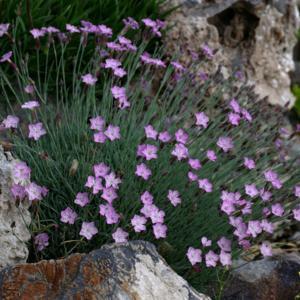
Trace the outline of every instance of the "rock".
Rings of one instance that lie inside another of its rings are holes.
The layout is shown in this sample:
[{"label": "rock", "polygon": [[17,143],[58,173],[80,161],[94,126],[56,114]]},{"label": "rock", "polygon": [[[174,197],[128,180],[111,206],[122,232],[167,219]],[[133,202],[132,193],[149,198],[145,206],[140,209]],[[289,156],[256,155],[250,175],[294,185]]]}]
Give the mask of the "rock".
[{"label": "rock", "polygon": [[16,203],[11,194],[10,189],[12,183],[11,172],[14,160],[10,154],[4,151],[0,145],[0,269],[6,266],[13,265],[20,263],[26,262],[28,255],[28,250],[26,244],[31,238],[28,228],[31,222],[31,218],[28,209],[30,203],[26,202]]},{"label": "rock", "polygon": [[144,241],[132,241],[128,243],[107,245],[88,254],[73,254],[65,259],[44,261],[33,264],[23,264],[7,268],[0,272],[0,299],[6,300],[13,299],[86,299],[90,300],[95,299],[129,300],[133,299],[138,300],[165,299],[180,300],[189,299],[194,300],[201,299],[206,300],[211,298],[198,293],[188,286],[187,282],[174,272],[158,254],[153,245]]},{"label": "rock", "polygon": [[264,300],[279,300],[283,299],[288,300],[294,300],[296,295],[300,292],[300,282],[299,278],[300,264],[300,257],[297,253],[279,255],[269,258],[265,258],[257,261],[247,262],[241,259],[235,262],[229,283],[226,286],[222,299],[225,300],[251,300],[255,299]]},{"label": "rock", "polygon": [[290,91],[290,78],[289,74],[294,68],[293,49],[297,41],[295,31],[299,24],[299,15],[295,0],[288,1],[244,0],[168,0],[166,9],[176,6],[180,7],[169,16],[168,23],[170,29],[167,33],[165,40],[166,46],[170,53],[177,51],[181,52],[180,61],[187,61],[191,51],[198,53],[201,52],[201,47],[205,44],[216,51],[214,58],[205,65],[201,65],[202,71],[212,72],[220,65],[224,66],[224,74],[231,74],[233,69],[241,69],[252,84],[255,84],[257,93],[262,97],[268,96],[269,101],[273,104],[292,106],[295,100]]}]

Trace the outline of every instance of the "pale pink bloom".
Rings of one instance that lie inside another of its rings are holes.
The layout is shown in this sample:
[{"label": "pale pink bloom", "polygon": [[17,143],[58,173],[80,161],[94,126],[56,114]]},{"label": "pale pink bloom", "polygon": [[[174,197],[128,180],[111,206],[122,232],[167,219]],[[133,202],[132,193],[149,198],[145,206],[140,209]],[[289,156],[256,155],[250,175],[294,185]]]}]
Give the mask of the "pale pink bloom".
[{"label": "pale pink bloom", "polygon": [[66,30],[70,32],[71,33],[78,33],[81,31],[75,26],[70,24],[66,24]]},{"label": "pale pink bloom", "polygon": [[300,198],[300,185],[298,185],[294,187],[294,193],[296,197]]},{"label": "pale pink bloom", "polygon": [[67,207],[67,208],[61,211],[61,219],[60,217],[61,222],[70,224],[74,224],[77,217],[77,213],[72,209],[69,207]]},{"label": "pale pink bloom", "polygon": [[188,174],[188,178],[191,182],[198,181],[198,179],[199,179],[197,174],[194,173],[189,171]]},{"label": "pale pink bloom", "polygon": [[120,215],[118,214],[117,213],[111,204],[107,203],[109,204],[102,205],[104,204],[99,205],[99,214],[106,217],[106,223],[109,225],[118,223],[119,219],[120,219]]},{"label": "pale pink bloom", "polygon": [[49,244],[49,237],[47,233],[39,233],[41,234],[36,235],[34,239],[34,243],[37,247],[37,251],[41,251],[46,248]]},{"label": "pale pink bloom", "polygon": [[134,231],[137,232],[141,232],[146,230],[146,226],[145,225],[147,221],[147,219],[145,217],[137,215],[133,215],[135,216],[131,219],[131,223],[134,228]]},{"label": "pale pink bloom", "polygon": [[40,122],[33,124],[29,124],[28,126],[29,130],[29,134],[28,137],[34,139],[35,141],[39,140],[42,136],[46,134],[46,130],[43,128],[43,124]]},{"label": "pale pink bloom", "polygon": [[241,118],[239,114],[234,113],[230,112],[228,115],[229,122],[233,125],[236,126],[238,126]]},{"label": "pale pink bloom", "polygon": [[231,138],[229,137],[220,137],[217,142],[217,144],[224,152],[228,152],[230,150],[234,147],[233,144],[233,142]]},{"label": "pale pink bloom", "polygon": [[166,238],[167,234],[167,226],[164,224],[157,223],[153,225],[153,232],[156,239],[162,238]]},{"label": "pale pink bloom", "polygon": [[101,131],[94,133],[93,138],[94,142],[97,143],[102,143],[102,144],[106,142],[107,138],[107,136]]},{"label": "pale pink bloom", "polygon": [[82,81],[87,85],[91,86],[95,85],[96,81],[97,83],[97,78],[91,74],[89,73],[87,74],[86,74],[82,76],[81,77]]},{"label": "pale pink bloom", "polygon": [[180,63],[176,61],[172,61],[170,64],[178,71],[182,71],[186,69],[181,65],[183,64],[180,64]]},{"label": "pale pink bloom", "polygon": [[265,207],[262,209],[262,213],[264,217],[267,217],[271,215],[271,210],[269,208]]},{"label": "pale pink bloom", "polygon": [[274,224],[270,222],[269,222],[265,219],[263,219],[260,224],[263,231],[264,230],[266,232],[271,233],[269,234],[273,234],[274,230]]},{"label": "pale pink bloom", "polygon": [[204,248],[205,247],[210,247],[212,243],[212,241],[208,239],[207,240],[207,236],[206,238],[205,236],[201,238],[201,242]]},{"label": "pale pink bloom", "polygon": [[293,215],[295,220],[300,221],[300,207],[293,209]]},{"label": "pale pink bloom", "polygon": [[103,188],[103,192],[101,196],[101,198],[102,198],[107,201],[107,202],[111,204],[114,200],[118,198],[118,196],[115,190],[116,189],[110,188]]},{"label": "pale pink bloom", "polygon": [[195,114],[196,120],[196,125],[198,126],[202,126],[203,128],[207,128],[209,120],[208,116],[203,112],[200,112]]},{"label": "pale pink bloom", "polygon": [[97,28],[96,33],[102,35],[106,37],[111,37],[113,33],[112,29],[109,27],[103,24],[99,24],[101,25],[97,25]]},{"label": "pale pink bloom", "polygon": [[251,115],[246,109],[242,109],[242,111],[241,112],[244,118],[245,119],[249,122],[252,122],[253,119]]},{"label": "pale pink bloom", "polygon": [[109,125],[105,132],[104,133],[109,139],[109,140],[113,141],[119,139],[120,139],[120,128],[117,126]]},{"label": "pale pink bloom", "polygon": [[180,130],[177,130],[175,134],[175,138],[178,143],[185,144],[187,143],[189,137],[187,133],[182,129],[178,129]]},{"label": "pale pink bloom", "polygon": [[7,34],[9,29],[10,25],[9,23],[3,23],[1,24],[0,25],[0,37],[1,37],[6,34]]},{"label": "pale pink bloom", "polygon": [[175,190],[169,190],[168,192],[168,196],[167,196],[173,206],[175,207],[182,202],[181,201],[181,200],[179,192]]},{"label": "pale pink bloom", "polygon": [[4,127],[8,129],[9,128],[17,128],[20,120],[17,116],[9,115],[2,121],[2,123],[4,126]]},{"label": "pale pink bloom", "polygon": [[148,180],[152,173],[150,169],[143,163],[142,163],[138,165],[137,165],[135,173],[136,175],[143,178],[144,180]]},{"label": "pale pink bloom", "polygon": [[167,131],[166,131],[159,133],[158,139],[163,142],[165,142],[165,143],[170,141],[172,137],[171,136]]},{"label": "pale pink bloom", "polygon": [[23,200],[25,198],[26,194],[25,188],[22,186],[17,184],[13,184],[11,188],[11,192],[15,200],[16,199]]},{"label": "pale pink bloom", "polygon": [[156,212],[160,210],[154,205],[152,204],[146,204],[141,208],[140,212],[147,218],[150,218],[151,214],[153,214],[153,212]]},{"label": "pale pink bloom", "polygon": [[112,234],[113,240],[114,238],[115,243],[126,243],[128,240],[128,236],[129,234],[121,228],[119,226],[116,231]]},{"label": "pale pink bloom", "polygon": [[267,243],[268,242],[263,242],[261,246],[260,245],[260,250],[261,254],[265,257],[268,257],[272,256],[272,248],[271,244]]},{"label": "pale pink bloom", "polygon": [[43,196],[43,191],[42,187],[38,185],[34,182],[32,182],[26,186],[25,189],[27,195],[29,200],[32,201],[37,201],[42,200]]},{"label": "pale pink bloom", "polygon": [[188,162],[191,168],[195,170],[198,170],[202,167],[200,162],[199,159],[194,159],[190,158]]},{"label": "pale pink bloom", "polygon": [[223,201],[223,202],[221,206],[221,210],[227,214],[227,215],[231,215],[236,210],[234,204],[230,202],[226,201]]},{"label": "pale pink bloom", "polygon": [[38,101],[33,100],[31,101],[26,102],[20,106],[24,109],[28,109],[33,110],[35,108],[39,107],[40,105]]},{"label": "pale pink bloom", "polygon": [[30,85],[25,86],[24,91],[28,94],[33,94],[35,90],[33,85],[29,84]]},{"label": "pale pink bloom", "polygon": [[144,127],[146,137],[149,139],[151,139],[156,140],[157,138],[158,132],[154,129],[152,125],[148,125]]},{"label": "pale pink bloom", "polygon": [[208,150],[207,153],[207,158],[211,161],[216,161],[217,159],[217,157],[214,151],[212,150]]},{"label": "pale pink bloom", "polygon": [[216,254],[211,250],[205,255],[205,260],[207,268],[208,267],[216,267],[217,263],[219,259],[219,256]]},{"label": "pale pink bloom", "polygon": [[74,203],[75,203],[80,206],[83,207],[87,205],[90,201],[88,197],[88,193],[84,192],[82,193],[78,193],[76,196]]},{"label": "pale pink bloom", "polygon": [[262,232],[262,228],[260,223],[261,222],[256,220],[252,220],[248,222],[248,227],[247,232],[249,235],[250,233],[253,238],[254,238]]},{"label": "pale pink bloom", "polygon": [[119,184],[122,182],[121,179],[116,176],[114,172],[112,172],[104,177],[105,181],[105,184],[106,188],[113,187],[114,189],[118,189],[119,188]]},{"label": "pale pink bloom", "polygon": [[112,69],[114,70],[120,67],[121,66],[121,62],[118,60],[110,58],[109,58],[105,60],[104,68]]},{"label": "pale pink bloom", "polygon": [[231,253],[227,253],[223,251],[222,250],[219,257],[220,259],[220,263],[224,266],[230,266],[232,263]]},{"label": "pale pink bloom", "polygon": [[88,240],[90,240],[94,235],[98,233],[98,229],[96,227],[94,222],[83,222],[82,225],[81,229],[79,234],[84,237]]},{"label": "pale pink bloom", "polygon": [[35,39],[37,39],[44,36],[46,33],[47,32],[43,29],[37,29],[33,28],[35,29],[30,30],[30,32],[34,38]]},{"label": "pale pink bloom", "polygon": [[147,191],[145,191],[141,196],[141,201],[144,205],[148,205],[153,204],[153,196]]},{"label": "pale pink bloom", "polygon": [[164,223],[165,212],[154,206],[156,208],[153,208],[150,212],[150,218],[153,224],[160,223]]},{"label": "pale pink bloom", "polygon": [[203,52],[206,56],[209,59],[213,59],[214,55],[213,51],[207,44],[203,44],[201,47],[201,48]]},{"label": "pale pink bloom", "polygon": [[211,182],[207,179],[199,179],[198,182],[199,188],[204,190],[204,191],[208,193],[211,192],[212,192],[213,188],[213,186]]},{"label": "pale pink bloom", "polygon": [[188,148],[182,144],[181,143],[177,144],[179,143],[175,144],[175,148],[173,149],[171,155],[172,153],[172,155],[177,157],[177,160],[181,161],[182,160],[186,158],[188,158],[189,154]]},{"label": "pale pink bloom", "polygon": [[186,255],[187,255],[188,258],[191,264],[194,265],[201,262],[202,260],[202,253],[200,249],[192,248],[194,247],[189,247]]},{"label": "pale pink bloom", "polygon": [[144,146],[144,147],[142,151],[142,155],[146,160],[150,160],[158,158],[157,157],[157,150],[158,150],[156,146],[154,145],[147,144],[145,145]]},{"label": "pale pink bloom", "polygon": [[102,180],[101,178],[97,178],[96,176],[96,178],[92,176],[88,176],[87,183],[86,181],[85,187],[88,187],[93,189],[92,192],[94,194],[98,194],[100,190],[103,190]]},{"label": "pale pink bloom", "polygon": [[8,52],[3,55],[2,56],[0,59],[0,63],[9,62],[11,62],[11,58],[13,54],[13,53],[14,52],[10,51]]},{"label": "pale pink bloom", "polygon": [[273,204],[271,208],[272,213],[277,216],[280,217],[284,215],[284,210],[283,206],[279,203],[275,203],[277,204]]},{"label": "pale pink bloom", "polygon": [[272,193],[263,189],[260,190],[260,195],[263,201],[266,202],[270,200],[272,196]]},{"label": "pale pink bloom", "polygon": [[94,173],[96,177],[104,177],[109,173],[110,169],[111,168],[104,163],[102,162],[98,164],[95,164],[93,167],[93,169]]},{"label": "pale pink bloom", "polygon": [[105,125],[105,121],[103,117],[99,116],[97,116],[95,117],[90,119],[90,128],[94,130],[102,131]]},{"label": "pale pink bloom", "polygon": [[122,68],[117,68],[113,70],[114,75],[121,78],[123,77],[128,73]]},{"label": "pale pink bloom", "polygon": [[30,180],[31,172],[31,170],[26,163],[21,161],[14,164],[14,166],[12,170],[12,175],[13,181],[17,184],[23,184],[23,185]]},{"label": "pale pink bloom", "polygon": [[259,192],[256,186],[254,185],[256,184],[245,184],[245,193],[251,197],[252,197],[252,198],[257,196],[259,193]]},{"label": "pale pink bloom", "polygon": [[217,243],[221,250],[225,251],[226,252],[231,252],[231,241],[225,237],[224,236],[220,238]]},{"label": "pale pink bloom", "polygon": [[244,165],[247,169],[251,169],[250,170],[255,168],[256,166],[255,161],[253,159],[246,157],[244,157]]},{"label": "pale pink bloom", "polygon": [[233,98],[230,102],[229,104],[231,108],[235,113],[239,114],[241,111],[240,105],[239,104],[236,99]]},{"label": "pale pink bloom", "polygon": [[130,107],[130,101],[129,103],[127,97],[126,93],[126,89],[123,87],[113,86],[111,89],[111,90],[113,97],[119,101],[119,105],[117,106],[121,109],[124,109],[128,107]]},{"label": "pale pink bloom", "polygon": [[139,28],[139,25],[133,18],[129,17],[126,19],[124,19],[122,20],[125,25],[126,26],[130,28],[135,30]]}]

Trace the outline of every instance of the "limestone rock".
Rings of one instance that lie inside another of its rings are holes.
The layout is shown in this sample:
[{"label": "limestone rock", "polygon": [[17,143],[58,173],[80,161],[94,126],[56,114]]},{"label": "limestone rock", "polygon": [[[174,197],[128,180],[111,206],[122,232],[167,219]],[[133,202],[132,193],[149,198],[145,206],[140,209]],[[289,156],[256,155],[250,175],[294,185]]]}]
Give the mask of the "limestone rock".
[{"label": "limestone rock", "polygon": [[283,299],[288,300],[294,300],[296,295],[300,292],[300,282],[299,278],[300,262],[300,256],[295,253],[290,254],[282,254],[269,258],[265,258],[257,261],[247,262],[241,259],[235,262],[232,273],[232,277],[226,287],[222,299],[225,300],[251,300],[255,299],[264,300],[279,300]]},{"label": "limestone rock", "polygon": [[14,160],[10,154],[4,152],[0,145],[0,269],[6,266],[24,262],[26,262],[28,255],[28,250],[26,244],[30,239],[30,234],[28,227],[31,221],[30,213],[28,212],[29,203],[25,201],[17,204],[11,195],[10,188],[12,183],[11,174]]},{"label": "limestone rock", "polygon": [[15,299],[70,299],[105,300],[109,299],[118,300],[158,300],[162,299],[183,300],[187,299],[194,300],[200,299],[209,300],[210,298],[193,290],[186,281],[174,272],[158,254],[153,245],[144,241],[132,241],[125,244],[113,244],[105,246],[88,254],[73,254],[65,259],[59,260],[42,261],[34,264],[23,264],[7,268],[0,272],[0,299],[6,300]]},{"label": "limestone rock", "polygon": [[224,66],[225,73],[231,73],[231,69],[241,69],[249,80],[251,84],[255,83],[257,93],[262,97],[268,96],[270,102],[274,104],[293,106],[294,98],[290,91],[290,79],[289,74],[294,68],[293,51],[296,41],[295,32],[299,25],[299,15],[295,0],[285,1],[248,0],[244,1],[236,0],[168,0],[166,8],[180,6],[170,16],[168,22],[170,29],[165,39],[166,45],[170,52],[179,51],[181,55],[180,60],[185,62],[191,51],[199,53],[202,45],[206,44],[216,51],[214,59],[200,68],[204,71],[213,72],[220,65]]}]

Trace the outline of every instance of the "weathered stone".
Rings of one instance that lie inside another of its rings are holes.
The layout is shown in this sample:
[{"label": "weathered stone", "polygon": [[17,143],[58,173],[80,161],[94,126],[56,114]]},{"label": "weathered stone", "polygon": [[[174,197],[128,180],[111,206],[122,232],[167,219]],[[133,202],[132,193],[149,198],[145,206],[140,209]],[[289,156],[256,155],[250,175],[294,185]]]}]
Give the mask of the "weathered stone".
[{"label": "weathered stone", "polygon": [[257,261],[247,262],[241,259],[235,262],[232,273],[232,277],[226,287],[222,299],[225,300],[252,300],[256,299],[263,300],[279,300],[283,299],[288,300],[294,300],[296,295],[300,292],[300,282],[299,278],[300,262],[300,257],[297,253],[279,255],[269,258],[265,258]]},{"label": "weathered stone", "polygon": [[165,39],[166,45],[170,52],[181,51],[180,61],[187,61],[191,50],[200,53],[202,44],[206,44],[216,51],[214,59],[205,64],[201,64],[201,70],[212,72],[220,65],[224,66],[224,74],[230,74],[232,69],[242,69],[251,83],[255,85],[256,92],[262,97],[268,96],[270,102],[275,104],[292,106],[294,98],[290,91],[290,80],[289,73],[294,69],[293,48],[296,43],[295,31],[299,25],[299,15],[295,0],[285,1],[248,0],[244,1],[236,0],[168,0],[167,8],[181,6],[169,16],[168,24],[170,28]]},{"label": "weathered stone", "polygon": [[4,151],[0,145],[0,269],[5,266],[12,265],[19,263],[26,262],[28,255],[28,250],[26,244],[30,239],[30,234],[28,227],[31,221],[30,214],[28,210],[29,204],[26,200],[20,203],[16,203],[11,194],[10,189],[12,182],[11,176],[14,160],[10,154]]},{"label": "weathered stone", "polygon": [[188,286],[187,282],[175,273],[158,254],[153,245],[143,241],[134,241],[124,244],[113,244],[105,246],[88,254],[75,254],[61,260],[42,261],[34,264],[23,264],[7,268],[0,272],[0,299],[6,300],[25,299],[35,300],[40,299],[91,299],[136,300],[167,299],[178,300],[191,299],[211,299],[207,296],[198,293]]}]

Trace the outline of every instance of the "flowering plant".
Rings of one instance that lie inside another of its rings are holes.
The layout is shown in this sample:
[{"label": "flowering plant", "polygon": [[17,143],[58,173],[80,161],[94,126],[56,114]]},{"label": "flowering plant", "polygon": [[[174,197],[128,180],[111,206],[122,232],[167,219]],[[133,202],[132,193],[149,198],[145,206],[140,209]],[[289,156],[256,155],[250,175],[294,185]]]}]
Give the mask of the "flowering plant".
[{"label": "flowering plant", "polygon": [[[37,59],[42,53],[42,45],[46,42],[46,55],[53,50],[56,60],[47,64],[43,70],[38,69],[36,77],[29,75],[27,63],[14,43],[11,52],[4,54],[1,59],[0,80],[3,93],[12,111],[3,118],[2,125],[11,135],[14,153],[25,162],[18,163],[14,170],[12,192],[16,200],[32,202],[33,221],[31,225],[33,236],[32,248],[36,259],[61,257],[76,251],[88,251],[108,242],[122,243],[132,239],[144,239],[154,242],[173,268],[197,287],[202,287],[220,266],[228,268],[241,249],[249,249],[252,243],[261,243],[261,253],[265,256],[272,255],[272,249],[266,238],[276,230],[277,223],[285,218],[300,219],[299,196],[299,168],[295,167],[296,162],[283,156],[283,150],[274,147],[274,141],[279,134],[278,119],[267,112],[261,111],[249,87],[241,81],[239,90],[233,85],[239,80],[235,74],[226,80],[219,74],[198,74],[193,64],[186,66],[181,65],[176,58],[165,55],[160,50],[151,55],[144,50],[153,36],[160,37],[164,22],[145,19],[139,24],[129,17],[120,35],[112,39],[113,33],[109,27],[82,21],[81,26],[67,25],[65,33],[51,27],[30,30],[37,47]],[[95,51],[88,64],[83,65],[81,59],[87,44],[95,41]],[[74,60],[67,57],[68,47],[73,47],[72,40],[75,35],[80,35],[80,43]],[[18,89],[6,78],[7,67],[11,67],[16,74]],[[206,44],[199,58],[213,59],[213,52]],[[73,70],[72,83],[67,85],[65,69],[70,63]],[[21,111],[15,111],[11,105],[11,97],[15,98]],[[125,36],[129,31],[137,33],[132,40]],[[50,87],[47,82],[55,77],[56,87]],[[10,29],[1,25],[5,36]],[[267,126],[264,118],[268,118]]]}]

